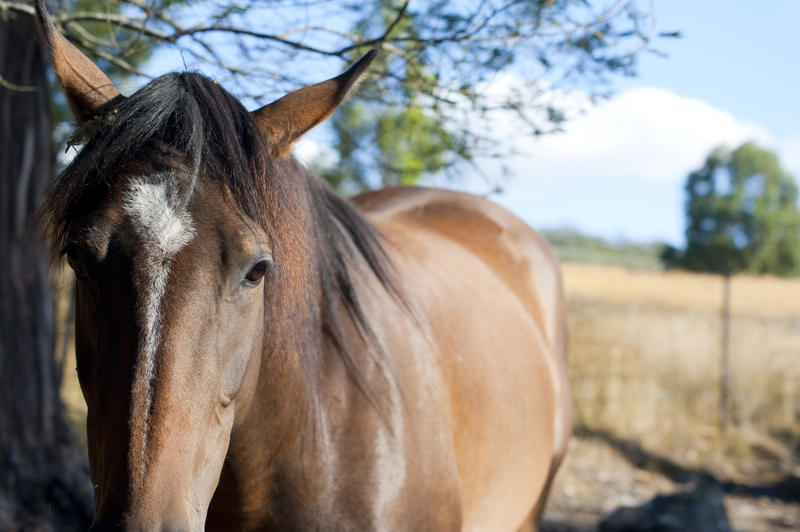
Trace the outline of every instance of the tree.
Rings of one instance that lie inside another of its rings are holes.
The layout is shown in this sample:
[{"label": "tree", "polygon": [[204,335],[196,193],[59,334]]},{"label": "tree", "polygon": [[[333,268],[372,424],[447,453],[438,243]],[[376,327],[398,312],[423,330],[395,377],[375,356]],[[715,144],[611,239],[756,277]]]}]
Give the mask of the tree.
[{"label": "tree", "polygon": [[[407,89],[407,103],[402,106],[390,106],[380,110],[368,99],[356,99],[345,102],[331,121],[335,136],[335,146],[339,159],[335,164],[315,163],[317,171],[343,194],[352,194],[377,186],[402,185],[414,185],[425,175],[436,173],[447,168],[457,159],[468,161],[472,155],[465,140],[452,133],[421,105],[417,104],[413,89]],[[380,89],[368,81],[361,94]]]},{"label": "tree", "polygon": [[54,357],[54,322],[46,253],[28,230],[43,190],[51,176],[48,81],[46,75],[46,54],[32,37],[37,32],[34,20],[28,15],[0,19],[0,143],[3,147],[0,159],[0,271],[4,272],[0,278],[0,530],[19,529],[53,530],[86,529],[91,518],[92,496],[87,463],[82,450],[67,427],[59,395],[60,369]]},{"label": "tree", "polygon": [[800,216],[797,205],[798,191],[793,179],[781,166],[775,154],[748,141],[732,151],[720,147],[712,151],[701,168],[689,175],[686,182],[686,248],[681,253],[674,249],[667,252],[665,260],[667,266],[676,266],[691,270],[724,274],[728,275],[744,271],[756,274],[770,274],[789,276],[800,274]]},{"label": "tree", "polygon": [[471,10],[467,3],[419,2],[415,4],[377,1],[354,26],[356,36],[374,34],[382,28],[392,28],[384,44],[393,54],[383,56],[375,77],[363,82],[360,97],[346,103],[332,120],[338,157],[336,164],[321,168],[322,175],[346,192],[395,184],[414,184],[425,176],[446,171],[457,177],[461,164],[470,162],[478,155],[496,155],[497,143],[488,119],[497,111],[516,113],[526,127],[520,134],[541,135],[558,131],[566,118],[564,103],[553,95],[583,84],[595,98],[603,94],[609,74],[634,75],[637,53],[650,49],[651,39],[657,35],[677,37],[677,33],[657,33],[648,14],[638,10],[636,2],[616,2],[607,10],[599,10],[588,2],[540,0],[536,1],[485,2]]},{"label": "tree", "polygon": [[[653,38],[676,33],[657,33],[649,13],[639,8],[639,0],[594,3],[583,0],[497,0],[448,2],[441,0],[375,0],[368,2],[349,0],[305,3],[301,10],[295,0],[281,0],[186,4],[169,0],[109,0],[99,9],[87,0],[65,0],[53,17],[63,32],[91,56],[122,71],[143,75],[133,58],[160,45],[180,50],[186,68],[202,68],[239,96],[261,104],[289,89],[321,79],[342,67],[330,61],[349,62],[372,47],[384,50],[357,102],[342,112],[354,114],[344,123],[362,122],[361,135],[355,138],[352,131],[334,127],[341,166],[357,173],[348,179],[352,189],[399,182],[407,183],[495,149],[483,118],[497,109],[518,113],[534,135],[556,131],[565,118],[563,100],[553,96],[580,86],[596,97],[607,94],[610,74],[633,75],[638,53],[650,50]],[[31,7],[22,0],[0,0],[0,10],[32,13]],[[334,181],[342,181],[344,174],[333,167],[325,173]],[[493,86],[503,72],[504,91]]]},{"label": "tree", "polygon": [[798,190],[793,178],[782,169],[776,154],[749,141],[732,151],[721,147],[712,151],[701,168],[689,174],[685,185],[686,197],[686,247],[683,251],[668,246],[661,256],[665,266],[705,272],[718,273],[724,276],[720,370],[720,421],[724,428],[731,421],[728,409],[729,384],[730,276],[738,272],[787,276],[800,274],[800,214],[798,210]]}]

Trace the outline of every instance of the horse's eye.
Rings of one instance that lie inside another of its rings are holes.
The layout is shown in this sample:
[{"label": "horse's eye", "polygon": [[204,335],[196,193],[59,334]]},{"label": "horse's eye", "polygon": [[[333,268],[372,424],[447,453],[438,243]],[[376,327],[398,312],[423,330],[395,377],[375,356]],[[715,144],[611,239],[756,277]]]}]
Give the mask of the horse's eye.
[{"label": "horse's eye", "polygon": [[70,267],[73,271],[76,277],[83,277],[86,275],[84,265],[77,252],[73,247],[69,247],[65,253],[67,262]]},{"label": "horse's eye", "polygon": [[261,260],[252,267],[243,280],[243,285],[251,287],[257,286],[263,278],[271,264],[269,260]]}]

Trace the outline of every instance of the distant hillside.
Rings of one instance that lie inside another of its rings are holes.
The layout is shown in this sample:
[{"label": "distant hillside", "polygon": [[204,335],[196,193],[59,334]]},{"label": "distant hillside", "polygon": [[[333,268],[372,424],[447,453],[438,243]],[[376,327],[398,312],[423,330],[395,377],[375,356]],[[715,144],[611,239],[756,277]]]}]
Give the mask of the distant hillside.
[{"label": "distant hillside", "polygon": [[600,237],[588,236],[570,228],[560,229],[548,229],[540,231],[550,244],[559,259],[563,261],[622,266],[633,269],[648,270],[663,270],[659,256],[665,244],[658,242],[644,244],[625,240],[610,241]]}]

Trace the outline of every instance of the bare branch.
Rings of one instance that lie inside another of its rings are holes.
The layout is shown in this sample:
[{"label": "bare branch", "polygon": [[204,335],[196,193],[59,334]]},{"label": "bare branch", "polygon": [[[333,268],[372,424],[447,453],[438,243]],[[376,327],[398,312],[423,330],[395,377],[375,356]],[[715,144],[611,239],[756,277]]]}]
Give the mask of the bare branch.
[{"label": "bare branch", "polygon": [[4,77],[0,75],[0,86],[9,90],[17,92],[35,92],[39,89],[33,86],[19,85],[7,81]]},{"label": "bare branch", "polygon": [[[399,0],[358,5],[354,0],[237,0],[225,3],[208,2],[202,10],[180,3],[167,6],[159,0],[120,0],[110,11],[66,11],[54,13],[53,20],[61,30],[91,54],[104,59],[126,74],[146,75],[136,66],[137,51],[154,46],[173,47],[218,74],[229,75],[237,95],[258,99],[281,84],[294,85],[305,82],[304,65],[320,65],[335,57],[346,61],[354,50],[379,47],[387,52],[374,67],[368,89],[361,85],[374,116],[413,105],[423,108],[472,147],[485,146],[489,141],[474,117],[498,110],[516,112],[537,135],[556,130],[566,114],[541,95],[572,88],[577,81],[591,98],[604,93],[610,73],[633,73],[638,53],[653,50],[652,43],[659,35],[653,18],[640,12],[635,0],[616,0],[599,8],[585,0],[479,0],[467,3],[438,0]],[[495,77],[514,63],[514,75],[530,82],[498,99],[487,91]],[[0,0],[0,17],[16,14],[34,15],[34,8],[24,0]],[[97,24],[108,27],[107,35],[98,35]],[[260,16],[266,8],[281,14]],[[0,87],[15,86],[0,78]],[[455,120],[461,113],[474,119]]]}]

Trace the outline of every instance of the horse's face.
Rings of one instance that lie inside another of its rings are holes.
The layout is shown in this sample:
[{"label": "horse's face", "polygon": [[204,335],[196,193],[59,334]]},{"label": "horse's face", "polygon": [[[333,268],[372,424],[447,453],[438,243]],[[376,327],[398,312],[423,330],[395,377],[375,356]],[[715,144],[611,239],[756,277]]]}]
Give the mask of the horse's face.
[{"label": "horse's face", "polygon": [[174,521],[201,528],[224,461],[232,426],[248,406],[259,369],[264,323],[264,283],[268,281],[273,256],[265,233],[229,206],[221,191],[200,179],[190,203],[182,205],[170,188],[175,176],[136,175],[125,179],[116,197],[76,232],[66,253],[77,277],[76,347],[79,379],[88,405],[88,438],[98,517],[128,513],[128,526],[151,529]]},{"label": "horse's face", "polygon": [[[278,380],[291,366],[272,332],[270,316],[280,313],[285,330],[297,328],[286,301],[303,302],[294,296],[307,269],[301,261],[303,241],[291,235],[305,220],[298,201],[289,209],[278,185],[265,186],[267,160],[284,156],[298,137],[331,114],[376,55],[373,51],[338,78],[298,90],[250,114],[213,82],[193,74],[160,77],[132,98],[123,98],[101,71],[57,32],[48,19],[40,0],[35,4],[58,79],[80,123],[93,118],[113,100],[112,125],[96,134],[58,181],[44,208],[56,249],[66,244],[66,257],[76,273],[76,348],[79,379],[87,402],[89,455],[95,491],[95,528],[120,527],[135,530],[201,530],[233,435],[251,406],[293,401],[290,379]],[[283,248],[273,271],[273,240],[266,231],[279,216],[287,231],[274,231]],[[182,119],[198,115],[204,118],[200,125]],[[250,201],[252,194],[263,195],[260,201]],[[265,388],[274,394],[265,400]],[[272,273],[297,271],[296,275]]]}]

